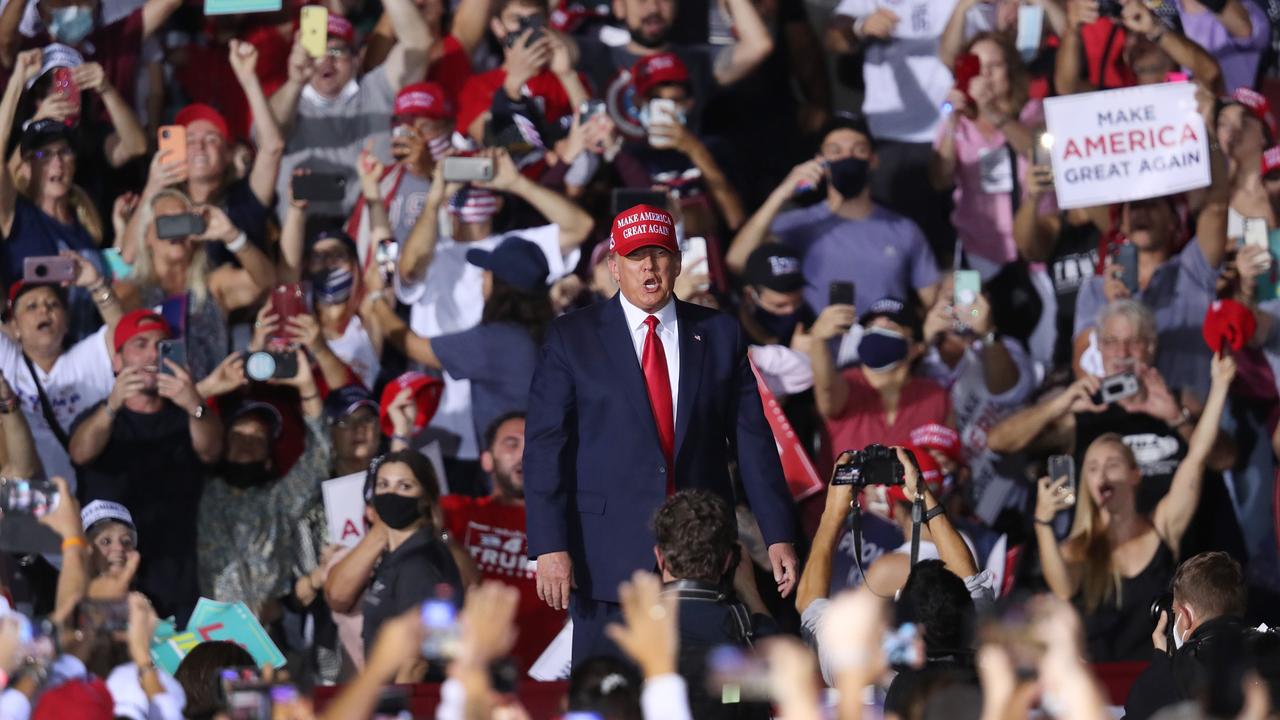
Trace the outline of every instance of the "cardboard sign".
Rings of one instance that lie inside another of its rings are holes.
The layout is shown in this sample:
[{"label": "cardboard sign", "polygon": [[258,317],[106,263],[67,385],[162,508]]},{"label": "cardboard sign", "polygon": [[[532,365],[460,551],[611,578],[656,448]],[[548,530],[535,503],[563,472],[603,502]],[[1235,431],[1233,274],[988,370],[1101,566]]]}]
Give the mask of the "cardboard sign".
[{"label": "cardboard sign", "polygon": [[365,531],[363,487],[366,473],[360,472],[322,482],[322,494],[330,542],[353,548],[363,538]]},{"label": "cardboard sign", "polygon": [[234,14],[260,12],[273,12],[282,10],[282,0],[205,0],[203,12],[207,15]]},{"label": "cardboard sign", "polygon": [[270,666],[277,669],[284,667],[285,658],[254,615],[242,602],[230,603],[214,601],[201,597],[184,631],[176,634],[171,623],[164,623],[158,626],[152,641],[151,656],[156,665],[172,675],[185,657],[195,646],[208,641],[228,641],[236,643],[248,651],[259,668]]},{"label": "cardboard sign", "polygon": [[800,501],[822,490],[824,485],[809,457],[806,450],[791,426],[780,404],[767,386],[755,365],[751,362],[751,368],[756,377],[765,415],[774,436],[785,479],[794,500]]},{"label": "cardboard sign", "polygon": [[1211,179],[1207,132],[1195,100],[1195,86],[1190,83],[1167,83],[1048,98],[1044,103],[1047,128],[1053,138],[1052,163],[1058,207],[1065,209],[1095,206],[1169,195],[1209,186]]}]

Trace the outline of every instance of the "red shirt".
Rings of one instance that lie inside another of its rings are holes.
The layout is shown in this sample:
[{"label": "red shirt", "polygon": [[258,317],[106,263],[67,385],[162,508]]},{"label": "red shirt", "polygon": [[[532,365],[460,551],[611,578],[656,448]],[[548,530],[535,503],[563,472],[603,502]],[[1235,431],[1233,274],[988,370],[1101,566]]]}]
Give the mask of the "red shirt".
[{"label": "red shirt", "polygon": [[848,399],[842,414],[838,417],[827,420],[831,448],[835,454],[847,449],[860,450],[872,442],[887,446],[909,444],[911,430],[929,423],[948,424],[949,396],[942,387],[930,379],[911,377],[901,391],[897,414],[892,424],[887,424],[880,395],[867,381],[862,369],[857,367],[844,370],[841,375],[849,385]]},{"label": "red shirt", "polygon": [[491,497],[477,498],[449,494],[440,499],[449,531],[457,541],[467,549],[484,578],[496,580],[515,587],[521,593],[516,622],[520,632],[513,653],[526,671],[562,629],[566,621],[565,612],[553,610],[537,597],[535,565],[528,558],[525,506],[501,504]]},{"label": "red shirt", "polygon": [[1124,61],[1123,52],[1126,40],[1125,28],[1111,19],[1104,17],[1093,23],[1082,26],[1080,31],[1086,59],[1087,82],[1099,89],[1111,89],[1136,85],[1137,81],[1132,71]]},{"label": "red shirt", "polygon": [[[471,76],[463,86],[461,91],[457,121],[458,130],[465,134],[475,120],[490,109],[494,95],[502,86],[506,77],[506,70],[500,67],[485,73]],[[525,83],[529,93],[537,100],[547,124],[554,124],[561,118],[573,112],[568,95],[558,79],[550,70],[545,69]],[[587,87],[587,79],[579,72],[580,81]]]},{"label": "red shirt", "polygon": [[[467,53],[455,36],[451,34],[444,38],[442,55],[431,62],[428,70],[426,79],[441,85],[447,97],[457,106],[464,87],[471,75],[472,66]],[[459,129],[465,126],[459,125]]]}]

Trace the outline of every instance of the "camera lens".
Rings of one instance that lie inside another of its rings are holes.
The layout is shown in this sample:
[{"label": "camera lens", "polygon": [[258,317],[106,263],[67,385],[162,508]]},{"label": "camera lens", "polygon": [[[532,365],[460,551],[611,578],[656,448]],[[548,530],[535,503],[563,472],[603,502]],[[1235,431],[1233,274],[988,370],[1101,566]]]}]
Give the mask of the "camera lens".
[{"label": "camera lens", "polygon": [[47,276],[49,271],[47,265],[41,264],[37,264],[34,269],[34,274],[38,277],[42,278]]},{"label": "camera lens", "polygon": [[275,358],[269,353],[264,351],[258,351],[249,355],[245,363],[245,375],[252,380],[262,382],[271,379],[274,375],[276,368]]}]

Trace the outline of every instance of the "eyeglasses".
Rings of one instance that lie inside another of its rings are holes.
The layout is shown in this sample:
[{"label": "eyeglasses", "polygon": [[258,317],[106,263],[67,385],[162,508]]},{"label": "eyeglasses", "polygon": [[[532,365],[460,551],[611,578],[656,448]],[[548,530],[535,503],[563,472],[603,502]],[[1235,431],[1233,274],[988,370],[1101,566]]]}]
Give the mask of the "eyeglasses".
[{"label": "eyeglasses", "polygon": [[71,147],[62,147],[55,149],[46,149],[33,151],[32,155],[35,159],[41,161],[55,157],[65,160],[74,159],[76,153]]},{"label": "eyeglasses", "polygon": [[330,47],[326,49],[325,55],[330,58],[336,59],[345,59],[350,57],[352,53],[350,48],[338,46],[340,47]]},{"label": "eyeglasses", "polygon": [[361,429],[372,426],[379,420],[375,415],[352,415],[338,420],[333,424],[337,427],[344,429]]}]

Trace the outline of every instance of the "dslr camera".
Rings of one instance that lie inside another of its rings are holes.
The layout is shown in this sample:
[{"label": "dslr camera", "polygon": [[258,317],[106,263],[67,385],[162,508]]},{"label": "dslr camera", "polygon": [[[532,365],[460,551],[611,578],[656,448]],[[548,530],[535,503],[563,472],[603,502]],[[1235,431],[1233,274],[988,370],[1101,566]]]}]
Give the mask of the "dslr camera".
[{"label": "dslr camera", "polygon": [[[863,488],[869,486],[892,486],[904,484],[904,468],[893,448],[877,444],[872,444],[859,451],[845,451],[853,456],[849,461],[837,465],[831,485],[851,485],[857,488]],[[907,451],[913,463],[916,459]]]}]

